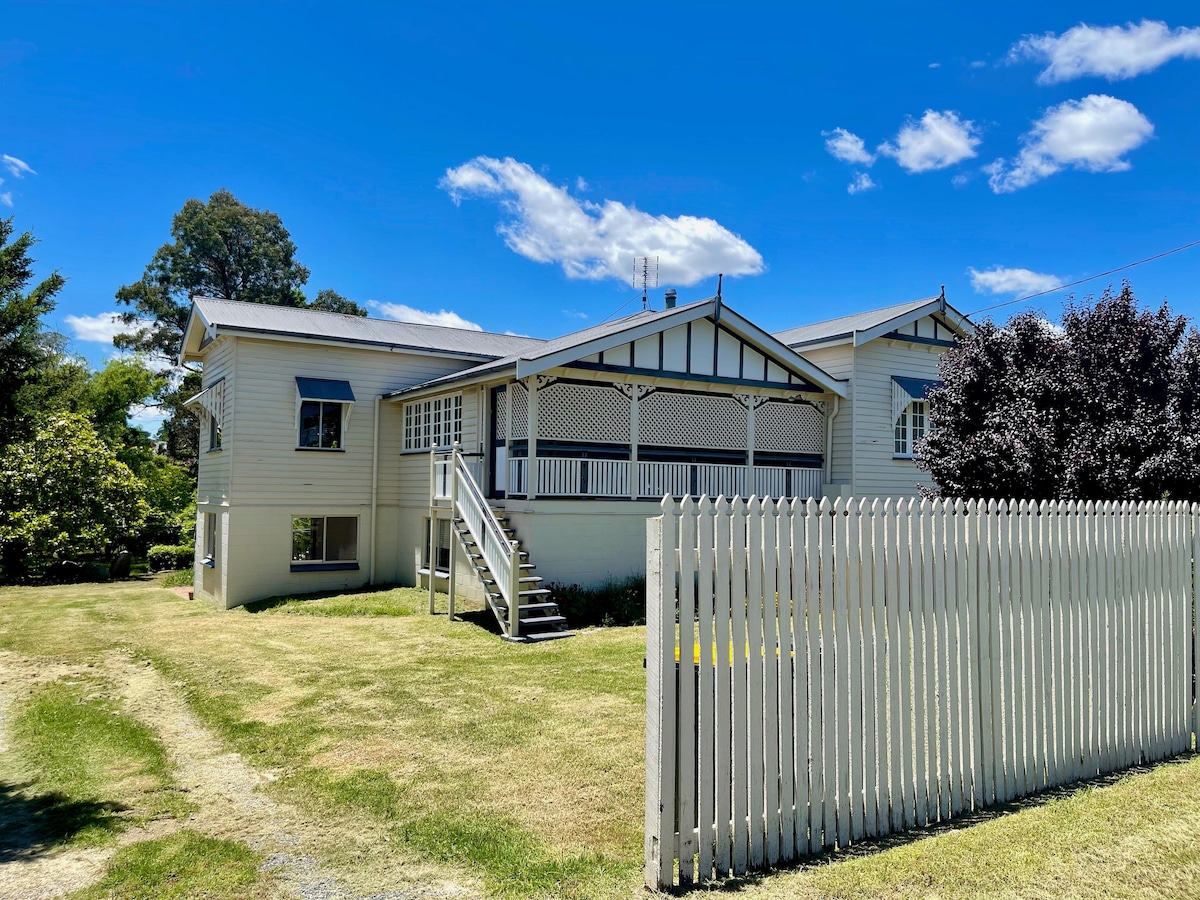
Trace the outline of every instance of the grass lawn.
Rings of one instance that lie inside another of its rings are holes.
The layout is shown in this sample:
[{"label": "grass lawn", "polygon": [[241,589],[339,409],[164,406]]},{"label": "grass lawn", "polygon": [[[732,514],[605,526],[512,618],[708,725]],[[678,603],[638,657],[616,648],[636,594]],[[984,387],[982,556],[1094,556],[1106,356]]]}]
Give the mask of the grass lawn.
[{"label": "grass lawn", "polygon": [[[117,651],[150,663],[182,693],[197,719],[268,780],[262,790],[315,824],[305,836],[319,859],[359,891],[384,891],[399,868],[417,867],[430,882],[444,880],[496,895],[523,897],[628,897],[640,884],[644,755],[644,628],[587,630],[573,639],[530,646],[512,646],[474,625],[426,615],[427,594],[409,589],[265,604],[257,609],[218,612],[144,582],[113,585],[0,590],[0,649],[52,665],[103,665]],[[1199,896],[1200,892],[1200,761],[1194,758],[1038,803],[964,827],[898,840],[776,874],[723,886],[744,897]],[[188,858],[220,860],[231,881],[212,887],[212,896],[254,896],[238,879],[255,864],[224,836],[181,833],[121,849],[105,874],[114,896],[171,897],[190,894],[127,888],[150,866],[185,869]],[[96,797],[114,776],[101,767]]]}]

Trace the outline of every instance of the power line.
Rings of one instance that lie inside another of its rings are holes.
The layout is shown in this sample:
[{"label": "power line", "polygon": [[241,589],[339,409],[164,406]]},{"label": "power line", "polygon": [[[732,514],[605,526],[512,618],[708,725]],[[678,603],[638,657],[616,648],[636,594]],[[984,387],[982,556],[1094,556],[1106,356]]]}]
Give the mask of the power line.
[{"label": "power line", "polygon": [[619,313],[623,309],[631,303],[638,299],[642,295],[635,295],[620,306],[599,323],[597,324],[603,324],[611,319]]},{"label": "power line", "polygon": [[965,315],[970,316],[1011,305],[1025,302],[1038,297],[1053,293],[1150,262],[1196,246],[1200,245],[1200,239],[1179,247],[1157,254],[1153,256],[1075,281],[1059,285],[1053,288],[1030,294],[1029,295],[976,310]]}]

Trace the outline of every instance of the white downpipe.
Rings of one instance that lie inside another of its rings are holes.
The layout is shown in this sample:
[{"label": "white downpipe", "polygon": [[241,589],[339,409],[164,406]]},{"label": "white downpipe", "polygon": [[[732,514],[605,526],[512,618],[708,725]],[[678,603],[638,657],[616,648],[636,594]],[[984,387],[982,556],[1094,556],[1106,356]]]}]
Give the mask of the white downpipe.
[{"label": "white downpipe", "polygon": [[824,483],[827,485],[832,483],[832,461],[833,429],[834,421],[840,410],[840,399],[837,395],[833,395],[831,408],[826,422],[825,445],[825,457],[823,462],[824,476]]},{"label": "white downpipe", "polygon": [[369,543],[370,560],[369,569],[369,583],[374,584],[376,579],[377,514],[378,500],[378,459],[379,437],[379,423],[381,408],[381,396],[376,396],[374,403],[374,419],[372,453],[371,522],[371,527]]}]

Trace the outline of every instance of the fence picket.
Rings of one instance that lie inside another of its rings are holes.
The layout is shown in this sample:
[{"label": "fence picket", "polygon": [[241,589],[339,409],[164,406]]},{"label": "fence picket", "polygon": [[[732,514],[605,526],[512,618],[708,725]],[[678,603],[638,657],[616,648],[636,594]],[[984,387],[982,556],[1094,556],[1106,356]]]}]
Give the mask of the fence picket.
[{"label": "fence picket", "polygon": [[1200,506],[1174,502],[880,501],[730,501],[663,499],[662,515],[647,524],[647,671],[645,879],[651,887],[685,886],[860,842],[863,838],[951,819],[969,810],[1189,750],[1200,722],[1192,688],[1200,637],[1195,626],[1196,564],[1200,557]]}]

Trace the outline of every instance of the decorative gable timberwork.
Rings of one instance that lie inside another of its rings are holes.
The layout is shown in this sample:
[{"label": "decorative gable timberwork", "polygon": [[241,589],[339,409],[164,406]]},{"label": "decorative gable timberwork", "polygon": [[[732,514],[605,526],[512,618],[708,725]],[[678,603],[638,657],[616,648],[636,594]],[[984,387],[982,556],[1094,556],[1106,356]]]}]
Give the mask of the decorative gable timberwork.
[{"label": "decorative gable timberwork", "polygon": [[663,377],[678,376],[709,382],[754,385],[787,386],[792,389],[819,393],[823,390],[784,361],[771,356],[712,317],[704,317],[583,357],[568,364],[569,367]]}]

